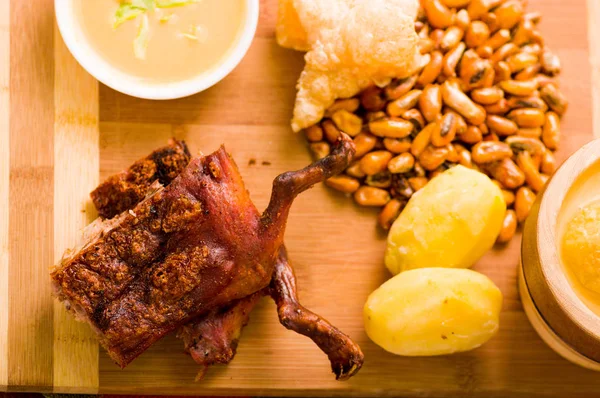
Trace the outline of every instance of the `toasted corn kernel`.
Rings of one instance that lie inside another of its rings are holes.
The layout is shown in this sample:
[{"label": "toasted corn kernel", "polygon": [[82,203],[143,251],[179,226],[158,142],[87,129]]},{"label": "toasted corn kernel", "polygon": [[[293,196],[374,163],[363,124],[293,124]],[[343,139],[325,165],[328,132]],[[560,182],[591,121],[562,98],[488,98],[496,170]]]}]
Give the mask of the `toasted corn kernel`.
[{"label": "toasted corn kernel", "polygon": [[512,120],[516,122],[519,127],[524,128],[529,128],[540,127],[544,125],[545,121],[545,115],[543,111],[539,109],[531,108],[519,108],[521,109],[516,109],[510,112],[507,117]]},{"label": "toasted corn kernel", "polygon": [[516,80],[529,80],[535,78],[539,73],[541,69],[541,65],[540,64],[536,64],[527,67],[515,75],[514,78]]},{"label": "toasted corn kernel", "polygon": [[482,105],[491,105],[496,103],[504,98],[504,92],[500,88],[496,87],[491,87],[487,88],[482,88],[471,91],[471,98],[476,102]]},{"label": "toasted corn kernel", "polygon": [[466,167],[472,167],[472,163],[471,152],[468,150],[463,146],[457,143],[453,144],[454,150],[458,155],[458,161],[455,163],[458,163]]},{"label": "toasted corn kernel", "polygon": [[415,159],[412,154],[407,152],[399,155],[395,157],[390,160],[387,166],[389,171],[394,174],[405,173],[413,169],[415,163]]},{"label": "toasted corn kernel", "polygon": [[377,138],[373,135],[368,133],[361,133],[352,139],[355,145],[356,150],[355,154],[355,158],[357,159],[363,156],[375,148],[377,142]]},{"label": "toasted corn kernel", "polygon": [[349,112],[355,112],[359,108],[360,104],[360,100],[357,98],[347,98],[345,99],[339,99],[335,101],[333,105],[328,108],[325,114],[326,117],[330,117],[336,112],[340,110],[345,110]]},{"label": "toasted corn kernel", "polygon": [[425,170],[432,171],[436,169],[440,166],[446,161],[449,151],[447,147],[441,147],[427,146],[419,156],[419,162]]},{"label": "toasted corn kernel", "polygon": [[439,85],[430,84],[425,87],[419,99],[419,107],[423,115],[427,122],[431,122],[435,120],[440,116],[442,107],[442,97],[440,87]]},{"label": "toasted corn kernel", "polygon": [[484,136],[489,134],[490,132],[488,126],[484,123],[483,123],[478,126],[478,127],[481,131]]},{"label": "toasted corn kernel", "polygon": [[563,115],[566,111],[568,107],[568,102],[564,96],[557,88],[554,84],[548,84],[543,87],[540,91],[540,95],[542,99],[546,102],[551,109],[559,115]]},{"label": "toasted corn kernel", "polygon": [[498,19],[498,24],[500,28],[505,29],[511,29],[521,20],[524,13],[523,6],[520,0],[509,0],[494,10],[494,12]]},{"label": "toasted corn kernel", "polygon": [[325,138],[326,138],[328,142],[333,144],[337,141],[340,136],[340,131],[336,126],[331,120],[324,120],[321,125],[324,131]]},{"label": "toasted corn kernel", "polygon": [[[511,206],[514,202],[515,198],[515,194],[512,191],[504,189],[501,189],[501,192],[504,200],[507,206]],[[502,186],[499,187],[503,188]]]},{"label": "toasted corn kernel", "polygon": [[486,106],[484,108],[488,114],[499,115],[503,115],[508,112],[510,108],[506,99],[503,98],[494,104]]},{"label": "toasted corn kernel", "polygon": [[405,201],[401,201],[397,199],[392,199],[386,204],[380,213],[378,217],[378,224],[385,230],[389,230],[394,222],[400,214],[406,203]]},{"label": "toasted corn kernel", "polygon": [[469,27],[470,23],[470,18],[466,9],[461,9],[463,10],[458,11],[456,15],[455,22],[456,26],[457,26],[463,30],[463,33]]},{"label": "toasted corn kernel", "polygon": [[486,0],[472,0],[469,5],[467,9],[469,15],[472,20],[478,19],[485,15],[492,7],[494,1]]},{"label": "toasted corn kernel", "polygon": [[323,139],[323,132],[322,128],[318,125],[314,125],[309,127],[305,130],[305,134],[306,136],[308,141],[312,142],[316,142],[324,140]]},{"label": "toasted corn kernel", "polygon": [[430,143],[433,132],[440,129],[440,124],[437,122],[432,122],[425,127],[414,139],[412,143],[411,151],[412,155],[418,158],[423,151]]},{"label": "toasted corn kernel", "polygon": [[474,88],[483,87],[486,81],[489,76],[490,70],[493,70],[491,64],[488,60],[478,59],[473,62],[464,66],[461,65],[460,72],[460,76],[462,80],[467,84],[469,88]]},{"label": "toasted corn kernel", "polygon": [[542,156],[542,160],[541,162],[540,169],[542,173],[548,175],[552,175],[554,172],[556,168],[556,161],[554,155],[550,150],[546,150]]},{"label": "toasted corn kernel", "polygon": [[543,189],[544,185],[544,181],[542,180],[539,172],[529,152],[523,151],[517,154],[517,164],[523,172],[525,176],[526,183],[536,192],[538,192]]},{"label": "toasted corn kernel", "polygon": [[519,136],[515,135],[506,138],[505,142],[510,146],[513,152],[517,153],[521,151],[527,151],[534,157],[543,155],[545,148],[543,144],[539,139],[535,138]]},{"label": "toasted corn kernel", "polygon": [[387,114],[383,111],[377,111],[373,112],[367,112],[365,115],[365,121],[369,122],[387,117]]},{"label": "toasted corn kernel", "polygon": [[540,138],[542,133],[542,128],[538,127],[536,128],[521,128],[517,131],[516,135],[519,136],[531,138]]},{"label": "toasted corn kernel", "polygon": [[511,78],[511,72],[510,68],[506,62],[502,61],[499,61],[494,67],[495,75],[496,73],[495,79],[495,83],[498,83],[502,81],[510,80]]},{"label": "toasted corn kernel", "polygon": [[508,63],[510,57],[519,52],[519,47],[514,44],[509,42],[503,45],[499,48],[494,53],[490,58],[493,63],[497,63],[506,59]]},{"label": "toasted corn kernel", "polygon": [[382,172],[387,169],[387,165],[391,158],[392,158],[392,154],[388,151],[384,150],[380,150],[367,153],[360,161],[361,169],[367,176],[376,174]]},{"label": "toasted corn kernel", "polygon": [[551,76],[554,76],[560,73],[561,69],[561,65],[559,57],[550,51],[545,49],[542,56],[542,66],[544,73],[545,73]]},{"label": "toasted corn kernel", "polygon": [[446,54],[443,59],[442,63],[443,65],[442,70],[445,76],[449,77],[453,77],[457,76],[456,69],[459,62],[467,46],[462,42],[461,42]]},{"label": "toasted corn kernel", "polygon": [[490,36],[490,32],[488,26],[484,22],[480,21],[472,21],[469,27],[466,32],[465,37],[465,41],[466,45],[470,48],[477,48],[482,45],[488,40]]},{"label": "toasted corn kernel", "polygon": [[435,48],[435,42],[431,39],[429,37],[422,39],[419,40],[418,47],[421,54],[428,54],[432,52]]},{"label": "toasted corn kernel", "polygon": [[537,55],[539,58],[542,54],[542,48],[539,44],[535,43],[533,43],[521,47],[521,51],[532,54]]},{"label": "toasted corn kernel", "polygon": [[399,116],[406,111],[411,109],[415,107],[418,102],[422,92],[421,90],[412,90],[401,97],[391,102],[387,106],[387,113],[391,116]]},{"label": "toasted corn kernel", "polygon": [[497,243],[506,243],[510,241],[513,237],[516,231],[517,227],[517,219],[516,212],[511,209],[507,209],[500,232],[497,238]]},{"label": "toasted corn kernel", "polygon": [[501,182],[503,186],[509,189],[515,189],[523,185],[525,181],[525,177],[523,173],[514,162],[511,158],[506,158],[499,161],[486,164],[486,167],[493,178]]},{"label": "toasted corn kernel", "polygon": [[467,144],[475,144],[481,141],[482,141],[483,134],[479,128],[475,126],[468,126],[467,130],[463,133],[459,135],[459,140]]},{"label": "toasted corn kernel", "polygon": [[506,144],[502,142],[488,141],[482,141],[473,146],[472,151],[472,159],[475,163],[482,164],[494,162],[507,158],[511,158],[513,154],[511,148]]},{"label": "toasted corn kernel", "polygon": [[407,177],[401,174],[394,174],[392,181],[392,187],[390,191],[393,197],[402,197],[408,199],[413,195],[414,191],[410,185]]},{"label": "toasted corn kernel", "polygon": [[557,150],[560,137],[560,120],[557,114],[553,112],[548,112],[546,115],[546,119],[543,127],[542,136],[542,141],[546,146],[548,148],[552,150]]},{"label": "toasted corn kernel", "polygon": [[496,32],[499,28],[498,20],[497,16],[493,13],[489,13],[484,15],[480,19],[487,24],[489,28],[492,33]]},{"label": "toasted corn kernel", "polygon": [[411,147],[411,143],[410,139],[406,138],[402,139],[384,138],[383,143],[384,147],[389,151],[395,154],[402,153],[410,151]]},{"label": "toasted corn kernel", "polygon": [[510,68],[512,73],[517,73],[531,66],[535,66],[539,61],[538,57],[534,54],[526,52],[519,52],[506,58],[506,61]]},{"label": "toasted corn kernel", "polygon": [[527,20],[524,20],[518,25],[515,31],[512,42],[516,45],[520,47],[529,42],[533,31],[534,30],[534,26],[532,22]]},{"label": "toasted corn kernel", "polygon": [[362,178],[366,176],[366,175],[361,169],[359,161],[358,160],[353,162],[352,162],[345,171],[347,175],[357,178]]},{"label": "toasted corn kernel", "polygon": [[489,59],[493,54],[495,50],[491,47],[487,45],[481,45],[483,46],[479,46],[476,50],[476,54],[480,57],[485,59]]},{"label": "toasted corn kernel", "polygon": [[494,51],[496,50],[505,44],[510,40],[510,31],[506,29],[501,29],[484,42],[483,46],[489,47]]},{"label": "toasted corn kernel", "polygon": [[454,16],[450,9],[444,5],[441,1],[437,0],[422,0],[421,4],[425,11],[429,24],[435,28],[444,29],[452,25],[453,23]]},{"label": "toasted corn kernel", "polygon": [[536,91],[539,85],[537,79],[532,79],[524,81],[511,80],[501,81],[499,84],[502,89],[506,92],[513,95],[520,96],[526,96],[530,95],[535,91]]},{"label": "toasted corn kernel", "polygon": [[314,159],[318,160],[323,158],[330,154],[330,145],[326,142],[314,142],[316,143],[311,143],[309,146],[314,158]]},{"label": "toasted corn kernel", "polygon": [[462,91],[456,85],[446,81],[442,86],[441,90],[444,103],[452,108],[466,118],[468,122],[475,125],[479,125],[485,120],[486,114],[485,110],[480,106],[476,104]]},{"label": "toasted corn kernel", "polygon": [[460,155],[458,151],[454,145],[452,144],[447,144],[446,147],[449,150],[448,155],[446,160],[449,162],[454,163],[458,163],[460,160]]},{"label": "toasted corn kernel", "polygon": [[508,102],[509,109],[528,108],[532,108],[539,109],[543,112],[547,111],[548,107],[544,101],[539,97],[534,95],[527,97],[518,97],[518,96],[510,98]]},{"label": "toasted corn kernel", "polygon": [[353,137],[357,135],[361,132],[362,128],[362,119],[358,116],[352,113],[345,109],[341,109],[332,114],[332,119],[338,129]]},{"label": "toasted corn kernel", "polygon": [[421,112],[418,109],[414,108],[404,112],[401,116],[403,119],[407,120],[413,124],[413,130],[412,134],[415,134],[421,131],[421,130],[425,125],[425,120]]},{"label": "toasted corn kernel", "polygon": [[513,121],[503,117],[495,115],[488,115],[486,121],[489,128],[494,132],[501,136],[507,136],[511,135],[516,134],[518,128],[517,124]]},{"label": "toasted corn kernel", "polygon": [[468,126],[465,120],[462,116],[457,113],[453,112],[455,115],[457,121],[457,125],[456,132],[457,135],[465,133],[468,127]]},{"label": "toasted corn kernel", "polygon": [[440,49],[443,51],[448,51],[453,48],[457,46],[461,41],[465,32],[457,26],[452,26],[447,28],[440,42]]},{"label": "toasted corn kernel", "polygon": [[431,142],[433,146],[440,147],[446,146],[451,143],[454,139],[456,135],[457,124],[457,120],[453,112],[447,112],[442,118],[440,122],[440,128],[433,130],[431,138]]},{"label": "toasted corn kernel", "polygon": [[[403,79],[395,79],[384,89],[385,97],[389,100],[395,100],[401,97],[413,89],[417,81],[418,76],[414,75]],[[383,109],[383,105],[382,107],[379,109]]]},{"label": "toasted corn kernel", "polygon": [[524,222],[530,213],[532,207],[536,197],[532,190],[527,187],[520,187],[516,194],[514,207],[516,216],[519,223]]},{"label": "toasted corn kernel", "polygon": [[383,96],[383,90],[376,86],[371,86],[366,89],[361,93],[360,100],[361,103],[364,108],[369,111],[374,112],[384,109],[386,102]]},{"label": "toasted corn kernel", "polygon": [[387,171],[383,171],[385,172],[378,173],[374,175],[370,175],[366,177],[365,182],[368,186],[379,188],[390,188],[392,183],[392,175]]},{"label": "toasted corn kernel", "polygon": [[443,62],[443,54],[439,51],[433,51],[431,54],[431,59],[429,63],[425,67],[419,76],[417,82],[421,87],[423,87],[434,82],[440,74],[442,70]]},{"label": "toasted corn kernel", "polygon": [[435,48],[439,50],[440,48],[440,44],[445,32],[443,29],[434,29],[429,36],[429,38],[433,40],[435,44]]},{"label": "toasted corn kernel", "polygon": [[361,186],[354,194],[354,198],[357,203],[362,206],[369,207],[380,207],[385,205],[391,199],[390,195],[388,191],[383,189],[367,186]]},{"label": "toasted corn kernel", "polygon": [[429,179],[426,177],[409,177],[408,180],[410,186],[413,190],[415,192],[419,191],[421,189],[428,183]]},{"label": "toasted corn kernel", "polygon": [[413,171],[414,175],[418,177],[424,177],[426,176],[426,172],[425,170],[418,161],[416,161],[414,166]]},{"label": "toasted corn kernel", "polygon": [[360,188],[360,182],[356,179],[352,177],[344,175],[339,175],[330,178],[325,181],[326,185],[332,188],[345,193],[353,193]]},{"label": "toasted corn kernel", "polygon": [[373,121],[369,123],[369,131],[373,134],[380,137],[397,138],[403,138],[409,136],[414,129],[414,125],[410,122],[406,120],[399,118],[388,118],[380,119]]}]

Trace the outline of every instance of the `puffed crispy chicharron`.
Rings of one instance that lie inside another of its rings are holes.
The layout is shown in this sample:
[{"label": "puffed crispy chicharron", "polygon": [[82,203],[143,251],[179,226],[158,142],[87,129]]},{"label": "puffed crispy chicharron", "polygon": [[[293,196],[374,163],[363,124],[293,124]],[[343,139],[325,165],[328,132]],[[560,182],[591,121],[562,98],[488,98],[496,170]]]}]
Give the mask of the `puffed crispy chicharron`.
[{"label": "puffed crispy chicharron", "polygon": [[298,91],[292,122],[293,131],[299,131],[314,124],[322,118],[326,109],[338,98],[350,97],[372,84],[385,85],[393,78],[401,78],[409,75],[418,67],[420,56],[417,46],[418,40],[414,27],[419,4],[417,0],[280,0],[276,34],[278,43],[282,46],[308,52],[305,57],[306,65],[297,84]]}]

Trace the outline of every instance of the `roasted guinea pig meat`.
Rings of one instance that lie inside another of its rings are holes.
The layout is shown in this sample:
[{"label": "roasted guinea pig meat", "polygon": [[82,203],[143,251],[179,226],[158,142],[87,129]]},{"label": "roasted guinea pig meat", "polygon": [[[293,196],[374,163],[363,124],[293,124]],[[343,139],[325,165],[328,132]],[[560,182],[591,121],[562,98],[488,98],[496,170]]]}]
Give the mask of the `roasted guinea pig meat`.
[{"label": "roasted guinea pig meat", "polygon": [[100,217],[111,218],[125,211],[130,209],[144,199],[152,184],[156,181],[165,186],[178,176],[190,162],[191,156],[185,142],[171,139],[168,146],[156,150],[145,158],[137,161],[127,170],[110,177],[93,191],[90,195]]},{"label": "roasted guinea pig meat", "polygon": [[[234,162],[222,148],[209,156],[193,159],[185,170],[166,187],[159,189],[132,209],[93,228],[97,231],[78,251],[67,253],[51,273],[56,294],[77,317],[90,323],[109,355],[123,368],[157,340],[185,324],[268,288],[277,265],[281,263],[281,251],[287,214],[295,196],[313,185],[342,171],[351,160],[354,150],[350,139],[344,135],[338,142],[331,154],[301,171],[284,173],[276,178],[269,207],[260,215],[250,200]],[[314,326],[316,334],[325,332],[328,336],[311,336],[327,353],[331,359],[347,358],[347,363],[331,363],[339,379],[355,374],[362,364],[362,352],[350,339],[334,328],[330,330]],[[290,325],[307,320],[286,316],[283,322]],[[280,302],[293,304],[295,295],[288,292]],[[325,322],[316,316],[316,322]],[[303,335],[311,329],[305,327]]]}]

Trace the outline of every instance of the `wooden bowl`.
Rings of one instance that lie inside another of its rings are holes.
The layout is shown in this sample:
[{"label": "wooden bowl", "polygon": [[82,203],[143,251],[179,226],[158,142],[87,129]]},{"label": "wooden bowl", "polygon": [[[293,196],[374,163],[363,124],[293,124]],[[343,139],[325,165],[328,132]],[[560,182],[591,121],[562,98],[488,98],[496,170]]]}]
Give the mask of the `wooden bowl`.
[{"label": "wooden bowl", "polygon": [[519,290],[525,311],[533,326],[548,345],[565,358],[581,366],[600,371],[600,312],[594,312],[586,303],[585,297],[576,290],[577,281],[568,274],[560,261],[559,242],[562,237],[560,230],[564,222],[571,218],[574,210],[594,197],[600,198],[600,140],[595,140],[581,148],[562,165],[549,182],[544,192],[539,195],[524,226],[521,254],[521,267],[519,275]]}]

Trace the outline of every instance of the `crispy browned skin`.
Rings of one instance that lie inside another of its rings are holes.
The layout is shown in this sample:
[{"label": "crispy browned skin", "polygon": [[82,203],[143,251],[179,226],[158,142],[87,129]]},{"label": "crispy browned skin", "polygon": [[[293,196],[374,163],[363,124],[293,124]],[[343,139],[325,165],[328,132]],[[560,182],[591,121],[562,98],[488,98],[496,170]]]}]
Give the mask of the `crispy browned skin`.
[{"label": "crispy browned skin", "polygon": [[94,327],[102,344],[117,363],[123,367],[163,336],[199,316],[261,290],[269,284],[283,236],[287,215],[295,196],[313,185],[338,173],[349,164],[355,149],[349,137],[343,136],[329,156],[300,171],[284,173],[275,179],[270,204],[262,217],[251,202],[235,164],[223,148],[208,156],[192,160],[183,173],[170,184],[139,204],[131,212],[122,214],[110,230],[93,239],[80,251],[64,258],[51,274],[59,298],[67,302],[70,308]]},{"label": "crispy browned skin", "polygon": [[158,180],[162,184],[166,186],[182,172],[190,161],[191,157],[185,142],[171,139],[168,146],[158,149],[145,158],[137,161],[128,169],[110,177],[89,194],[100,216],[104,218],[111,218],[123,212],[132,208],[144,199],[152,183]]}]

